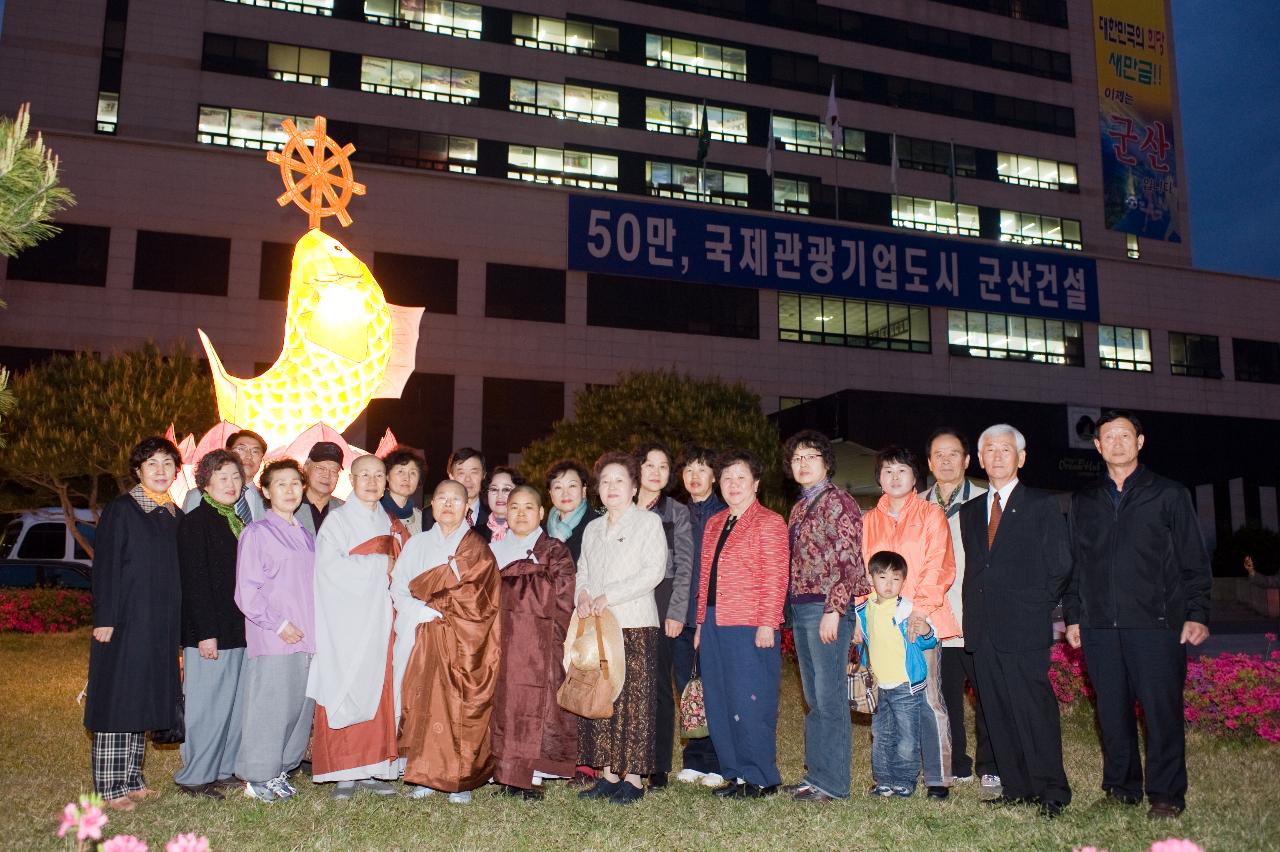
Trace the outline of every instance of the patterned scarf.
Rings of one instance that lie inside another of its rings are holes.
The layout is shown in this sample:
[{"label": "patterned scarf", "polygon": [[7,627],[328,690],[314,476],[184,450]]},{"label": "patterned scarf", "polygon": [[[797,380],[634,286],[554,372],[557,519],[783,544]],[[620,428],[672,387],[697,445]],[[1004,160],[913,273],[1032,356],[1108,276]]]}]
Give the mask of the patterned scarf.
[{"label": "patterned scarf", "polygon": [[588,506],[585,499],[562,520],[558,509],[553,509],[546,519],[546,527],[548,535],[560,541],[565,542],[569,539],[586,514]]},{"label": "patterned scarf", "polygon": [[490,542],[500,542],[507,535],[508,529],[505,519],[498,519],[497,516],[491,513],[487,520],[487,524],[488,528],[491,532]]},{"label": "patterned scarf", "polygon": [[203,502],[210,506],[226,520],[235,538],[239,538],[245,526],[245,521],[237,514],[235,506],[223,504],[213,498],[205,491],[202,496]]},{"label": "patterned scarf", "polygon": [[828,486],[830,482],[829,478],[825,478],[817,483],[801,490],[799,498],[800,502],[807,502]]},{"label": "patterned scarf", "polygon": [[158,508],[164,507],[171,515],[176,516],[176,507],[167,493],[157,493],[151,491],[140,483],[128,492],[138,504],[143,511],[148,514]]},{"label": "patterned scarf", "polygon": [[962,484],[953,489],[950,498],[944,501],[941,496],[940,487],[936,482],[932,490],[932,500],[944,510],[945,515],[949,518],[959,509],[959,505],[967,498],[971,486],[966,478]]}]

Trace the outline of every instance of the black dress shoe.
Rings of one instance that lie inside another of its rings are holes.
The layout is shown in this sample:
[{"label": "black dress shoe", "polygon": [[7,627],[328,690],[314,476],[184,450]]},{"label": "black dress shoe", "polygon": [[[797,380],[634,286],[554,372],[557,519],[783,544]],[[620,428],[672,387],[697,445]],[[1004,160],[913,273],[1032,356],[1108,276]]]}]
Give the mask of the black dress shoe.
[{"label": "black dress shoe", "polygon": [[531,788],[521,790],[520,794],[523,799],[527,801],[541,801],[545,798],[545,794],[539,785]]},{"label": "black dress shoe", "polygon": [[601,776],[593,786],[588,789],[578,793],[579,799],[606,799],[612,796],[624,782],[621,779],[616,782],[610,782]]},{"label": "black dress shoe", "polygon": [[713,794],[718,797],[723,798],[740,798],[744,797],[744,785],[736,781],[730,781],[713,789]]},{"label": "black dress shoe", "polygon": [[198,785],[187,785],[177,784],[175,785],[181,793],[194,797],[222,800],[225,798],[223,791],[214,783],[207,783]]},{"label": "black dress shoe", "polygon": [[668,773],[655,773],[648,776],[648,789],[653,790],[665,789],[668,785]]},{"label": "black dress shoe", "polygon": [[624,781],[619,783],[617,790],[607,799],[611,804],[626,805],[634,804],[643,798],[645,794],[644,790]]},{"label": "black dress shoe", "polygon": [[745,783],[743,786],[743,796],[746,798],[765,798],[776,794],[779,790],[779,785],[776,784],[767,786],[756,785],[751,783]]},{"label": "black dress shoe", "polygon": [[1106,790],[1105,798],[1102,801],[1108,804],[1128,806],[1136,806],[1140,804],[1142,800],[1141,795],[1134,795],[1121,792],[1113,788]]},{"label": "black dress shoe", "polygon": [[804,802],[828,802],[835,801],[834,797],[830,796],[818,789],[810,786],[805,785],[804,787],[793,794],[792,797],[793,801]]},{"label": "black dress shoe", "polygon": [[1045,800],[1040,803],[1039,808],[1040,814],[1048,819],[1054,819],[1061,816],[1066,806],[1063,802],[1055,800]]},{"label": "black dress shoe", "polygon": [[1011,806],[1017,806],[1031,804],[1035,804],[1034,800],[1020,797],[1011,797],[1002,794],[996,797],[982,800],[983,803],[994,807]]},{"label": "black dress shoe", "polygon": [[1178,818],[1182,813],[1184,808],[1173,803],[1158,801],[1153,801],[1148,811],[1147,818],[1153,820],[1166,820]]},{"label": "black dress shoe", "polygon": [[927,789],[927,799],[944,800],[949,797],[949,788],[945,786],[929,786]]}]

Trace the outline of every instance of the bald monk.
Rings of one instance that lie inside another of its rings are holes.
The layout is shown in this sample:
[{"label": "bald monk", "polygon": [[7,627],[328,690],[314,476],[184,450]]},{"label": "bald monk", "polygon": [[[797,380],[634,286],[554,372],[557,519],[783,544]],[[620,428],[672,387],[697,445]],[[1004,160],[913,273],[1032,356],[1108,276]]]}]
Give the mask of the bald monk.
[{"label": "bald monk", "polygon": [[361,788],[377,795],[395,795],[395,788],[387,782],[398,775],[391,655],[393,609],[388,591],[389,562],[399,548],[390,519],[379,503],[387,485],[384,463],[375,456],[365,455],[354,460],[349,473],[353,489],[349,502],[332,509],[316,540],[315,583],[316,653],[309,672],[307,695],[316,701],[312,746],[313,782],[337,782],[332,796],[338,801],[349,800]]},{"label": "bald monk", "polygon": [[465,522],[466,488],[449,479],[437,485],[430,502],[435,526],[411,538],[398,558],[392,576],[392,597],[396,609],[397,673],[401,698],[399,747],[406,782],[419,786],[410,796],[420,799],[436,791],[449,791],[450,802],[469,803],[472,790],[486,784],[493,774],[494,761],[491,748],[490,719],[499,666],[499,571],[485,540]]}]

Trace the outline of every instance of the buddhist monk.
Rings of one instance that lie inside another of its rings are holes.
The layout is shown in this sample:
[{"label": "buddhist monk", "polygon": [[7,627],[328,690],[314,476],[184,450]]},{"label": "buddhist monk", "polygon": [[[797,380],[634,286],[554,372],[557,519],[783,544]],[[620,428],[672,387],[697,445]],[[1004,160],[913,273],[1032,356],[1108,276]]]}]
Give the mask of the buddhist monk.
[{"label": "buddhist monk", "polygon": [[392,577],[392,596],[398,617],[396,622],[401,700],[399,752],[404,761],[404,781],[420,787],[410,795],[417,799],[438,791],[450,791],[450,802],[469,803],[472,790],[486,784],[493,775],[490,722],[499,664],[499,571],[485,540],[465,523],[466,489],[455,481],[444,481],[435,488],[431,503],[435,526],[411,538],[397,560]]}]

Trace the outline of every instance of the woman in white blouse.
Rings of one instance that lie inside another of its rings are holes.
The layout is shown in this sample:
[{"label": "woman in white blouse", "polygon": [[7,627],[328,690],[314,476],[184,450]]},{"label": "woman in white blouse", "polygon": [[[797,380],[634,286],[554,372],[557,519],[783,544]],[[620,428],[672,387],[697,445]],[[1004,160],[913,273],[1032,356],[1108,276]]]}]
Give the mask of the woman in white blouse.
[{"label": "woman in white blouse", "polygon": [[655,726],[658,692],[658,648],[662,633],[653,591],[666,575],[667,543],[659,516],[635,506],[640,471],[634,457],[620,452],[607,452],[596,461],[592,477],[607,514],[588,523],[577,568],[575,600],[580,619],[610,609],[622,628],[625,659],[625,682],[610,719],[580,721],[581,764],[601,768],[598,783],[578,796],[590,799],[605,799],[616,804],[632,804],[643,797],[642,777],[656,771]]}]

